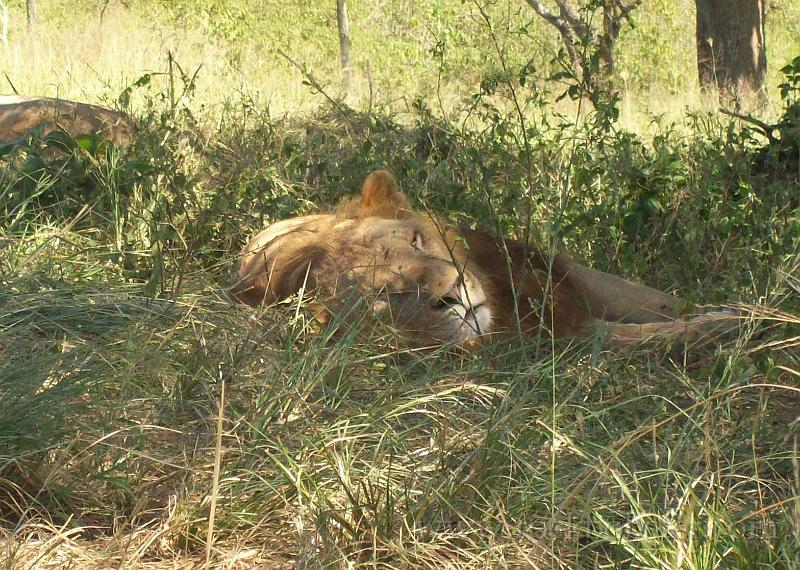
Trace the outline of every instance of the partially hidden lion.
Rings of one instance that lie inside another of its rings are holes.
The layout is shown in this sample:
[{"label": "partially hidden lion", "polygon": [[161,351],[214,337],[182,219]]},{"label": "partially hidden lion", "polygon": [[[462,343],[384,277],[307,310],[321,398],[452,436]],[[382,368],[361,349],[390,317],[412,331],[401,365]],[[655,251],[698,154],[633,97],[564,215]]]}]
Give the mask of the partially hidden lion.
[{"label": "partially hidden lion", "polygon": [[134,118],[122,112],[95,105],[45,97],[27,97],[0,95],[0,145],[24,139],[31,131],[38,131],[40,135],[45,136],[54,131],[62,131],[73,137],[88,134],[94,134],[121,146],[129,145],[133,140]]},{"label": "partially hidden lion", "polygon": [[442,342],[470,346],[488,335],[519,332],[527,336],[541,334],[541,327],[556,337],[588,337],[599,334],[612,344],[625,345],[654,338],[690,340],[731,327],[731,313],[713,312],[682,319],[688,303],[677,297],[580,265],[562,253],[549,254],[512,239],[499,240],[484,231],[455,227],[435,215],[414,211],[390,172],[377,170],[367,177],[360,196],[346,201],[333,213],[294,218],[273,223],[246,244],[236,265],[230,292],[234,299],[252,306],[272,305],[299,292],[312,292],[328,313],[349,307],[356,298],[370,298],[370,307],[389,321],[391,325],[421,343]]}]

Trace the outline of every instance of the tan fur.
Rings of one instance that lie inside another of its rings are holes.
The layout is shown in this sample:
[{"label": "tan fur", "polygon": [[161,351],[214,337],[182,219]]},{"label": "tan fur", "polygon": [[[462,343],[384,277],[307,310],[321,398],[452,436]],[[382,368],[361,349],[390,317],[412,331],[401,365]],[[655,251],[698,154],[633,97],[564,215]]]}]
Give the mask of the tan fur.
[{"label": "tan fur", "polygon": [[453,227],[437,217],[413,211],[392,175],[380,170],[369,175],[360,196],[344,202],[336,212],[281,221],[260,232],[245,247],[236,267],[236,279],[230,290],[233,298],[253,306],[274,304],[301,290],[314,291],[323,304],[333,310],[351,305],[354,299],[369,295],[376,308],[383,310],[393,325],[422,342],[437,341],[470,344],[482,335],[520,330],[525,335],[537,334],[542,326],[557,337],[584,337],[599,333],[618,346],[658,337],[667,339],[698,338],[705,331],[719,331],[720,314],[703,315],[691,321],[677,320],[687,306],[682,299],[581,265],[559,252],[552,256],[514,240],[497,240],[483,231]]},{"label": "tan fur", "polygon": [[35,129],[44,136],[59,129],[74,137],[83,134],[96,134],[118,145],[126,145],[132,142],[132,132],[135,122],[131,117],[121,112],[94,105],[50,98],[29,98],[14,96],[0,96],[0,145],[22,139]]}]

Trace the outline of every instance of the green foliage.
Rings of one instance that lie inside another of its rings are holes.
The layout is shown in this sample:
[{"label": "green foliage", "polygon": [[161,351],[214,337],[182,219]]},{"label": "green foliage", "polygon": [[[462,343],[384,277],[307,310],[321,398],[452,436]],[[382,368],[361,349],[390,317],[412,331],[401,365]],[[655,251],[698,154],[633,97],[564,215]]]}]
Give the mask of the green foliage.
[{"label": "green foliage", "polygon": [[784,81],[778,85],[781,98],[787,105],[791,105],[800,98],[800,56],[798,56],[780,70],[785,77]]},{"label": "green foliage", "polygon": [[[337,101],[306,115],[278,116],[247,96],[230,97],[215,116],[196,99],[198,76],[170,59],[168,70],[132,79],[118,101],[139,110],[136,144],[121,150],[93,137],[32,136],[0,149],[0,484],[0,531],[9,542],[0,559],[8,567],[70,557],[42,537],[56,524],[59,544],[97,545],[130,567],[202,558],[211,503],[215,505],[215,561],[273,568],[283,562],[311,567],[497,567],[549,566],[791,568],[798,566],[797,525],[791,506],[797,493],[796,452],[786,443],[796,440],[800,238],[796,180],[777,170],[759,174],[752,166],[759,150],[751,132],[714,114],[695,113],[676,124],[656,117],[648,135],[626,131],[615,122],[618,101],[580,85],[573,93],[582,112],[567,113],[553,103],[577,78],[542,87],[536,60],[509,57],[501,40],[485,58],[488,70],[452,111],[441,110],[432,97],[411,99],[404,114],[379,105],[366,112]],[[758,301],[759,307],[737,337],[714,348],[674,347],[672,351],[605,351],[591,342],[495,342],[468,354],[439,349],[411,350],[356,305],[346,321],[321,330],[298,300],[257,312],[226,300],[225,284],[240,244],[272,220],[333,207],[376,168],[392,169],[414,204],[547,247],[562,246],[588,263],[703,302]],[[501,39],[523,32],[509,24],[491,32]],[[222,454],[218,493],[213,492],[215,454]],[[455,28],[438,49],[447,50],[463,30]],[[224,432],[217,450],[214,436],[220,412]],[[325,7],[309,1],[302,9],[320,15]],[[37,557],[24,552],[45,543]]]},{"label": "green foliage", "polygon": [[780,132],[780,147],[778,151],[779,157],[792,169],[792,162],[797,167],[793,170],[800,175],[800,55],[780,70],[785,75],[785,81],[779,85],[781,96],[784,106],[784,112],[779,122],[778,128]]},{"label": "green foliage", "polygon": [[0,198],[0,210],[8,220],[18,221],[26,215],[38,215],[39,211],[58,210],[58,217],[67,218],[76,214],[86,204],[97,203],[100,210],[106,211],[117,198],[124,196],[126,190],[115,188],[108,192],[107,178],[110,173],[104,167],[116,161],[110,143],[95,135],[83,135],[73,138],[62,131],[54,131],[45,136],[34,134],[26,139],[9,143],[0,147],[0,158],[15,166],[5,174],[14,178]]},{"label": "green foliage", "polygon": [[[764,172],[778,171],[792,177],[800,176],[800,55],[781,69],[783,80],[778,86],[783,104],[783,114],[775,125],[769,125],[751,117],[743,117],[748,123],[755,124],[758,128],[755,132],[766,137],[768,142],[759,151],[756,168]],[[790,204],[797,205],[798,201],[794,200]]]}]

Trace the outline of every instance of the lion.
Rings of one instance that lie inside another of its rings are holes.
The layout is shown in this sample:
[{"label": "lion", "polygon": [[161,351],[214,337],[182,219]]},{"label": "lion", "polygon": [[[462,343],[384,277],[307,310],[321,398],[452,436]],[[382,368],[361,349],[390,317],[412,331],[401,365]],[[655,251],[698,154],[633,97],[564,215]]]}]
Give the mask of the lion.
[{"label": "lion", "polygon": [[119,146],[125,146],[131,144],[133,140],[134,119],[125,113],[99,106],[60,99],[41,97],[0,96],[0,144],[5,144],[24,139],[32,131],[38,131],[43,137],[55,131],[63,131],[73,138],[80,135],[95,134]]},{"label": "lion", "polygon": [[732,316],[726,312],[712,312],[684,319],[689,303],[673,295],[580,265],[563,253],[550,254],[512,239],[496,239],[485,231],[456,227],[436,215],[415,211],[389,171],[375,171],[367,177],[360,196],[345,201],[332,213],[306,216],[275,222],[246,243],[235,266],[235,277],[229,291],[234,300],[255,307],[272,305],[298,293],[313,292],[323,308],[322,319],[364,297],[369,298],[371,310],[409,337],[421,343],[445,343],[470,347],[491,335],[521,333],[526,336],[540,335],[543,330],[557,338],[601,336],[613,344],[626,345],[654,338],[690,340],[719,331],[721,322],[730,325]]}]

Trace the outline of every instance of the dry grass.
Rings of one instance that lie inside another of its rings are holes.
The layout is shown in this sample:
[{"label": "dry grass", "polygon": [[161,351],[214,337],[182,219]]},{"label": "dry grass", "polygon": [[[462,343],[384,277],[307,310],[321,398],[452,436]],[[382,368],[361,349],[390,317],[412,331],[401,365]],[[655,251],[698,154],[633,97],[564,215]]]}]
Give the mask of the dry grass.
[{"label": "dry grass", "polygon": [[[45,14],[44,31],[33,42],[26,37],[23,14],[12,7],[11,43],[0,64],[0,69],[21,95],[56,96],[89,102],[113,103],[120,92],[146,73],[163,73],[170,53],[188,74],[201,67],[194,100],[208,109],[249,100],[260,107],[268,106],[275,116],[310,112],[323,100],[302,83],[303,74],[280,55],[282,50],[314,74],[332,95],[339,93],[339,79],[336,71],[337,43],[325,10],[313,8],[304,22],[301,8],[283,7],[303,31],[290,34],[280,22],[271,21],[270,14],[284,14],[272,5],[258,11],[259,27],[231,43],[211,35],[211,21],[202,26],[193,20],[183,26],[153,19],[152,10],[134,4],[131,10],[113,2],[100,19],[99,12],[82,5],[67,19],[57,5]],[[433,85],[440,85],[433,105],[452,112],[489,69],[481,60],[487,57],[487,40],[477,23],[476,8],[468,4],[457,10],[458,20],[437,19],[428,23],[392,22],[393,11],[371,10],[357,3],[352,12],[357,67],[351,101],[363,107],[371,102],[405,112],[416,96],[430,97]],[[682,0],[678,6],[644,6],[635,29],[623,35],[619,49],[620,80],[623,94],[623,125],[631,130],[647,129],[653,116],[664,116],[669,120],[683,116],[687,110],[702,111],[716,107],[697,90],[692,49],[691,1]],[[798,20],[797,7],[777,3],[773,9],[781,20],[769,20],[770,92],[781,78],[777,70],[800,50],[800,33],[795,25],[781,25]],[[536,20],[530,37],[509,36],[503,47],[521,64],[527,59],[521,45],[532,41],[536,58],[547,59],[557,45],[557,36]],[[428,50],[455,25],[470,29],[471,39],[448,45],[449,66],[467,65],[439,81],[437,63]],[[512,2],[494,7],[499,30],[510,34],[530,16]],[[398,66],[384,49],[419,52],[420,61]],[[381,47],[381,40],[402,25],[408,25],[387,49]],[[156,92],[164,86],[160,77],[155,77]],[[777,105],[774,100],[767,116],[773,115]],[[7,83],[0,91],[9,92],[12,86]]]},{"label": "dry grass", "polygon": [[[254,38],[236,54],[199,28],[170,26],[114,5],[102,21],[85,13],[26,44],[17,28],[0,66],[21,92],[110,103],[143,73],[166,71],[169,52],[189,76],[202,64],[193,92],[173,69],[173,91],[186,100],[171,108],[168,75],[133,93],[143,132],[134,149],[90,157],[82,151],[39,164],[38,146],[21,146],[0,159],[0,203],[7,214],[0,237],[0,568],[555,568],[594,567],[709,568],[797,568],[800,525],[797,425],[800,340],[796,183],[793,172],[752,173],[753,144],[691,89],[693,72],[670,44],[685,18],[665,30],[665,47],[646,43],[658,21],[644,13],[637,46],[621,60],[629,74],[616,133],[570,124],[577,106],[529,103],[528,123],[539,131],[524,150],[512,106],[501,90],[474,109],[463,96],[477,90],[480,66],[434,91],[434,60],[374,68],[375,113],[324,108],[296,71],[272,52],[274,37]],[[526,207],[545,234],[561,237],[590,263],[711,304],[739,300],[751,310],[739,331],[715,346],[605,351],[593,343],[499,343],[472,354],[405,349],[386,328],[355,322],[345,331],[322,330],[295,306],[256,312],[229,304],[223,288],[238,245],[271,219],[332,205],[377,165],[395,169],[414,200],[516,233]],[[424,26],[385,21],[386,5],[367,14],[374,36],[417,44],[431,41]],[[327,28],[292,53],[335,93],[336,78],[324,64]],[[670,63],[660,88],[636,88],[635,77],[662,73],[656,67],[636,67],[636,49],[664,49]],[[403,43],[373,44],[375,62],[400,60]],[[655,200],[640,234],[627,232],[626,219]],[[362,75],[353,106],[365,109],[370,87]],[[410,105],[421,90],[432,113]],[[702,112],[697,120],[685,120],[686,109]],[[526,172],[522,150],[533,157]],[[472,26],[469,12],[458,25]]]},{"label": "dry grass", "polygon": [[12,536],[4,532],[0,562],[4,567],[22,570],[45,569],[71,569],[104,570],[114,568],[144,569],[154,570],[167,569],[182,570],[206,568],[215,570],[230,569],[273,568],[277,570],[296,568],[295,547],[290,543],[283,543],[275,536],[271,544],[265,543],[266,535],[249,545],[239,545],[230,540],[212,549],[210,559],[201,554],[187,554],[176,549],[162,537],[176,532],[169,527],[171,521],[165,521],[161,526],[150,525],[134,529],[123,529],[118,536],[102,538],[88,538],[95,530],[68,525],[57,528],[47,524],[28,523],[15,531]]}]

